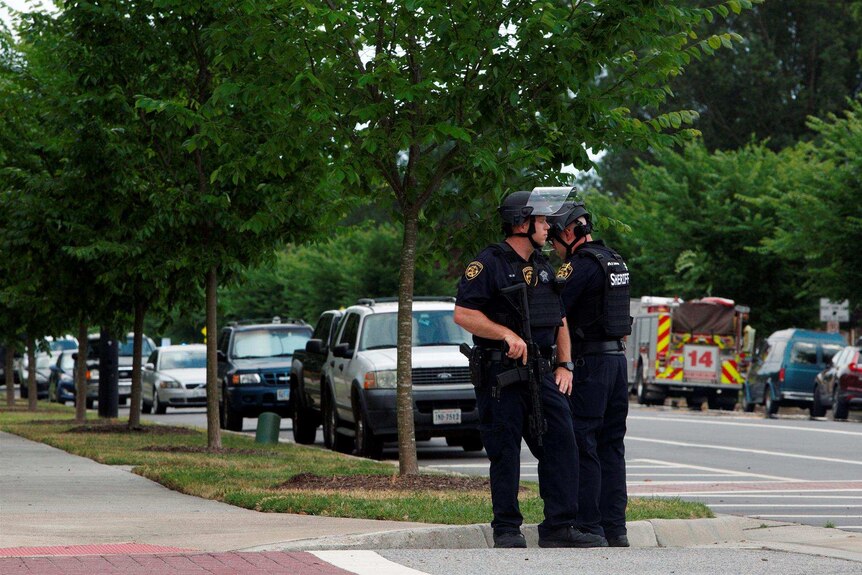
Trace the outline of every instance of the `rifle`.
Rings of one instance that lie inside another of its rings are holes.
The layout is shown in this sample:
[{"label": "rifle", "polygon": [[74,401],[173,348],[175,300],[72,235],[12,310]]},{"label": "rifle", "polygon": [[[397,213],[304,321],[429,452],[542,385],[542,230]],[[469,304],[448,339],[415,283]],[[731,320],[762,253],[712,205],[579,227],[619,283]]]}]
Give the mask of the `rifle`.
[{"label": "rifle", "polygon": [[[541,390],[544,375],[539,347],[533,340],[530,323],[530,315],[526,284],[520,283],[502,289],[501,293],[519,315],[522,325],[521,333],[527,346],[527,365],[523,367],[517,367],[497,375],[497,385],[495,390],[498,395],[501,388],[520,381],[527,381],[530,398],[529,430],[536,439],[538,445],[542,446],[543,442],[542,437],[547,429],[547,423],[544,417],[542,405]],[[516,301],[510,300],[510,295],[517,297]]]}]

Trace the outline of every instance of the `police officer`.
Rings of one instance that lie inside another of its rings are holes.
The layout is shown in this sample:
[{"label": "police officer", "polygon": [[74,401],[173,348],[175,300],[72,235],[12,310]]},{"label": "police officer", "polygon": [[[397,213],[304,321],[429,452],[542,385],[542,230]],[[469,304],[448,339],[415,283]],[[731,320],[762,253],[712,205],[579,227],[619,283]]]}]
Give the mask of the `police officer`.
[{"label": "police officer", "polygon": [[563,263],[556,276],[566,282],[562,292],[570,333],[574,365],[571,401],[575,433],[579,452],[580,474],[577,527],[584,531],[606,537],[610,546],[629,547],[624,516],[627,502],[624,440],[628,407],[627,366],[622,338],[631,333],[628,268],[622,257],[600,240],[593,240],[591,216],[582,202],[570,202],[551,219],[551,240]]},{"label": "police officer", "polygon": [[[499,209],[506,241],[485,248],[468,266],[459,284],[454,316],[455,322],[473,334],[474,344],[471,361],[480,419],[480,432],[489,459],[495,548],[527,547],[520,529],[523,520],[518,503],[521,441],[523,437],[538,460],[540,493],[544,503],[544,520],[539,526],[539,546],[544,547],[578,547],[607,546],[603,537],[578,532],[574,527],[577,510],[577,493],[571,487],[577,484],[577,452],[567,397],[571,384],[569,336],[559,295],[555,288],[554,271],[539,250],[546,242],[549,229],[546,216],[557,211],[557,207],[531,201],[531,192],[510,193]],[[533,365],[533,361],[540,361],[542,377],[534,380],[535,390],[541,401],[542,433],[528,423],[535,410],[526,376],[504,386],[497,375],[526,371],[517,367]],[[503,289],[525,285],[528,302],[531,336],[542,357],[529,359],[523,324],[524,312]]]}]

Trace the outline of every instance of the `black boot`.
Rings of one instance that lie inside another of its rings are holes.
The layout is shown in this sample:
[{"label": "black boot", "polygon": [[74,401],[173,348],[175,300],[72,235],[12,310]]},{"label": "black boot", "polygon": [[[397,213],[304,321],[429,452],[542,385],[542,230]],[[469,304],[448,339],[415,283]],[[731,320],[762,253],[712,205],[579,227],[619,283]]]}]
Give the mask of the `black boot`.
[{"label": "black boot", "polygon": [[496,532],[493,537],[494,539],[494,548],[526,548],[527,546],[525,538],[523,534],[519,532],[506,532],[498,534]]},{"label": "black boot", "polygon": [[611,547],[629,547],[630,545],[626,534],[622,534],[618,536],[613,536],[607,537],[608,545]]},{"label": "black boot", "polygon": [[559,529],[543,537],[539,537],[539,546],[543,548],[577,548],[600,547],[608,547],[608,542],[604,537],[594,534],[582,532],[571,526]]}]

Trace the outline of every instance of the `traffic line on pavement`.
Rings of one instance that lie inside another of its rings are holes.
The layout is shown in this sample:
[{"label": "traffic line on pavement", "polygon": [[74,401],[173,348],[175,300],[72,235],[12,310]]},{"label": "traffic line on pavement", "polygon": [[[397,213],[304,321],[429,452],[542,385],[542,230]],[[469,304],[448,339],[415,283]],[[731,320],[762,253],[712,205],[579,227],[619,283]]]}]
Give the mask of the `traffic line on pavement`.
[{"label": "traffic line on pavement", "polygon": [[647,459],[642,461],[661,464],[680,469],[687,469],[719,473],[729,476],[744,477],[753,477],[775,481],[800,481],[802,480],[786,477],[752,473],[718,468],[671,462],[660,460],[651,460]]},{"label": "traffic line on pavement", "polygon": [[709,504],[710,507],[720,507],[725,508],[730,507],[737,508],[741,507],[750,508],[777,508],[786,509],[795,508],[801,509],[812,508],[834,508],[839,509],[858,508],[862,508],[862,505],[834,503],[832,504],[793,504],[772,503],[768,504]]},{"label": "traffic line on pavement", "polygon": [[354,550],[346,550],[342,551],[334,550],[332,551],[310,551],[313,555],[341,569],[360,575],[430,575],[425,572],[419,571],[388,560],[374,551]]},{"label": "traffic line on pavement", "polygon": [[625,441],[637,441],[656,444],[670,445],[681,447],[690,447],[700,449],[711,449],[741,453],[745,453],[806,460],[862,466],[862,460],[851,460],[799,454],[727,446],[710,444],[685,442],[669,440],[663,440],[632,436],[627,436]]},{"label": "traffic line on pavement", "polygon": [[862,518],[862,515],[842,515],[838,514],[830,515],[786,514],[757,514],[755,515],[751,515],[751,517],[767,519],[788,518],[824,519],[828,519],[849,518],[858,519]]},{"label": "traffic line on pavement", "polygon": [[784,425],[745,423],[737,421],[715,421],[704,418],[691,418],[679,417],[669,418],[642,416],[635,416],[629,415],[626,420],[658,421],[664,423],[695,423],[699,425],[711,425],[756,428],[762,430],[771,429],[830,434],[857,436],[862,436],[862,432],[844,430],[826,429],[810,427],[803,427]]},{"label": "traffic line on pavement", "polygon": [[[753,495],[757,495],[758,499],[777,499],[781,498],[796,499],[820,499],[835,500],[835,495],[807,495],[803,493],[795,492],[786,492],[794,494],[785,494],[777,495],[770,492],[757,491],[723,492],[701,492],[694,491],[690,492],[658,493],[652,495],[663,497],[695,496],[703,498],[717,497],[730,499],[735,498],[750,499]],[[862,499],[862,496],[842,496],[840,500],[857,500]]]}]

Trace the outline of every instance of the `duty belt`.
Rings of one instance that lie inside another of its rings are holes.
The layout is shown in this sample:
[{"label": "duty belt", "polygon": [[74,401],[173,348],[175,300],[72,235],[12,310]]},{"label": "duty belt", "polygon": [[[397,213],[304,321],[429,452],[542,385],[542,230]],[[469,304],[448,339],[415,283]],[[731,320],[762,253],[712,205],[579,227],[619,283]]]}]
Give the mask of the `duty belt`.
[{"label": "duty belt", "polygon": [[[506,364],[515,363],[516,360],[511,359],[499,349],[495,348],[482,348],[482,355],[486,362],[498,362]],[[540,352],[543,359],[553,362],[556,354],[556,346],[546,347],[540,348]]]},{"label": "duty belt", "polygon": [[585,355],[591,355],[613,353],[625,351],[626,347],[622,340],[614,340],[610,341],[591,341],[573,342],[572,346],[573,348],[572,353],[574,357],[579,357]]}]

